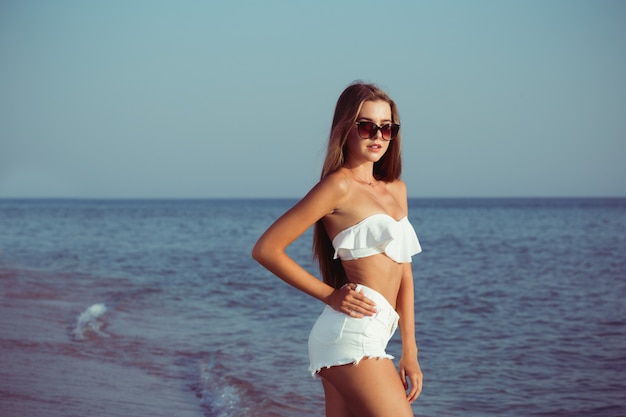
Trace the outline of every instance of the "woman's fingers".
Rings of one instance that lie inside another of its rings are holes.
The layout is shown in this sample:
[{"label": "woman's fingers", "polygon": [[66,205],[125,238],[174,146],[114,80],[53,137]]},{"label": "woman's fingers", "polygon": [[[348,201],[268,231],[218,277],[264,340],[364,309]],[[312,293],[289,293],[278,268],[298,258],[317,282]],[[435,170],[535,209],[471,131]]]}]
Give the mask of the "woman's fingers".
[{"label": "woman's fingers", "polygon": [[[407,394],[407,400],[411,403],[417,399],[421,392],[422,388],[422,377],[421,373],[412,373],[408,375],[410,390]],[[406,390],[407,381],[404,381],[405,385]]]},{"label": "woman's fingers", "polygon": [[343,312],[353,317],[362,317],[366,315],[369,316],[373,315],[377,312],[375,303],[360,292],[356,292],[356,284],[349,283],[341,289],[344,291],[341,309]]},{"label": "woman's fingers", "polygon": [[421,382],[416,381],[412,383],[410,392],[408,393],[407,398],[410,403],[414,402],[417,399],[421,392]]}]

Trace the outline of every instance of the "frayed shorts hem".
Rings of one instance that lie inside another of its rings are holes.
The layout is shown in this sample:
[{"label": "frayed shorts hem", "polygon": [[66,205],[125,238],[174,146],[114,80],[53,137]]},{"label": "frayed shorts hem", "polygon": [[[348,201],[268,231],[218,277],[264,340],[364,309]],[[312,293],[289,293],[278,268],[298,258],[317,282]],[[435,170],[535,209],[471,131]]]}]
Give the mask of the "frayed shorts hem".
[{"label": "frayed shorts hem", "polygon": [[331,364],[326,365],[322,365],[315,369],[311,368],[309,370],[313,378],[319,377],[319,372],[324,369],[326,369],[337,366],[341,366],[351,364],[356,366],[364,359],[377,359],[375,360],[388,359],[393,360],[394,356],[387,354],[382,355],[378,355],[372,356],[364,355],[358,358],[349,358],[341,359]]}]

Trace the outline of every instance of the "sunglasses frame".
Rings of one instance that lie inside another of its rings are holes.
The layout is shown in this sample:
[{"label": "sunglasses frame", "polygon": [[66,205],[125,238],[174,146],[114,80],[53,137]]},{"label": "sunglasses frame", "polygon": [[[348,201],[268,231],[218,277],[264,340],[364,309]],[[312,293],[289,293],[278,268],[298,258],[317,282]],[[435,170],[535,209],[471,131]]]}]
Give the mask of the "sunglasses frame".
[{"label": "sunglasses frame", "polygon": [[[395,123],[387,123],[380,126],[373,122],[367,121],[356,121],[357,133],[361,139],[373,139],[376,135],[379,130],[381,132],[381,136],[383,140],[388,141],[393,140],[397,135],[399,133],[400,125]],[[362,124],[365,125],[371,125],[369,137],[361,135],[360,128]],[[384,128],[389,128],[389,134],[390,136],[387,140],[384,136],[383,131]],[[395,135],[392,131],[395,126],[396,130]]]}]

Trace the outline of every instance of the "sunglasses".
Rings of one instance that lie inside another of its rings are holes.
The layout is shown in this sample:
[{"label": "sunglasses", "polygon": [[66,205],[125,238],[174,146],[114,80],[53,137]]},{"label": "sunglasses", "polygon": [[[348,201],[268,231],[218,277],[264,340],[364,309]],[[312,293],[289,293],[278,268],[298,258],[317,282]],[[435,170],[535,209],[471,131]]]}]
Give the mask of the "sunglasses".
[{"label": "sunglasses", "polygon": [[373,139],[376,135],[379,130],[382,136],[382,139],[387,141],[392,140],[398,133],[401,125],[397,124],[391,123],[380,126],[372,122],[361,121],[363,122],[356,122],[358,135],[363,139]]}]

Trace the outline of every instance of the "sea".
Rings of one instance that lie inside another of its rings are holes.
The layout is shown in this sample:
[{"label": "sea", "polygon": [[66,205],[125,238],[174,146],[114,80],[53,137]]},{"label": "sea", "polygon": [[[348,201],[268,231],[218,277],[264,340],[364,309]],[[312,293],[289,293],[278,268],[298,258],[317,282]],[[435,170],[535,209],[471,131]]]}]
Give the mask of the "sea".
[{"label": "sea", "polygon": [[[106,416],[249,417],[324,416],[322,384],[308,373],[307,342],[309,330],[324,307],[319,301],[297,291],[258,265],[249,255],[256,240],[273,221],[296,202],[292,199],[110,200],[73,199],[1,199],[0,204],[0,415],[6,417]],[[409,218],[416,229],[424,252],[413,258],[417,342],[425,384],[421,395],[412,405],[415,416],[441,417],[534,416],[626,416],[626,198],[438,199],[409,200]],[[311,253],[311,229],[289,247],[287,253],[318,277]],[[388,348],[398,360],[402,342],[396,333]]]}]

